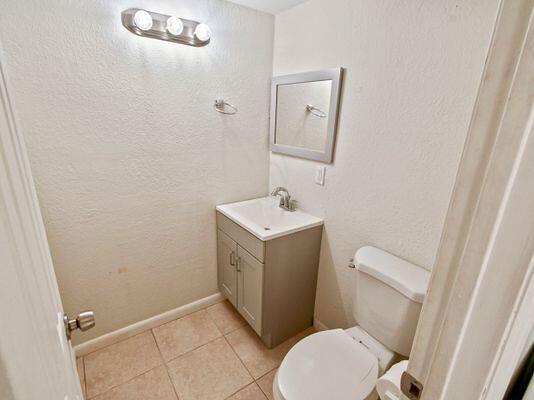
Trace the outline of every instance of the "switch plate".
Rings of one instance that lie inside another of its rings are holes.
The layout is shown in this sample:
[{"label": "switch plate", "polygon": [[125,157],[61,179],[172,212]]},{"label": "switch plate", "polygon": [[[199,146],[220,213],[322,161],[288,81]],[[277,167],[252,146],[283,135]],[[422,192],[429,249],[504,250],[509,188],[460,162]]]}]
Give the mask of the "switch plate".
[{"label": "switch plate", "polygon": [[324,166],[320,166],[316,167],[315,179],[315,183],[318,185],[324,186],[325,182],[325,177],[326,167]]}]

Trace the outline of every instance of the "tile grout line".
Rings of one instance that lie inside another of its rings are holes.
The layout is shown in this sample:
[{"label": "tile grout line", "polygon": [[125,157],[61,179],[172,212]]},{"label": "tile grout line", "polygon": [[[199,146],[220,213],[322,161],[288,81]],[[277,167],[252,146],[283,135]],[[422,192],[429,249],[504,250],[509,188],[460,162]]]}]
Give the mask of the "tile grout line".
[{"label": "tile grout line", "polygon": [[92,351],[89,352],[79,357],[87,357],[87,356],[95,353],[110,347],[114,345],[119,344],[130,339],[140,335],[143,334],[147,333],[152,328],[145,330],[130,336],[126,337],[115,342],[101,347]]},{"label": "tile grout line", "polygon": [[[165,322],[155,327],[146,329],[133,335],[123,338],[125,339],[120,339],[115,342],[105,345],[87,353],[79,357],[85,357],[89,355],[112,346],[123,342],[127,340],[142,334],[146,333],[162,326],[181,319],[203,310],[207,310],[208,306],[207,307],[194,311],[180,317],[174,319],[170,321]],[[81,343],[82,344],[86,342]]]},{"label": "tile grout line", "polygon": [[221,335],[202,344],[188,351],[177,356],[175,356],[167,361],[164,358],[163,360],[165,364],[171,363],[173,361],[184,356],[209,344],[225,336],[223,335]]},{"label": "tile grout line", "polygon": [[[210,306],[207,307],[206,310],[207,313],[213,321],[212,321],[216,326],[222,334],[224,336],[236,331],[247,325],[247,321],[243,319],[243,323],[237,327],[227,332],[223,332],[218,326],[210,312],[209,309],[210,308],[218,304],[223,304],[223,303],[228,300],[224,300],[223,302]],[[242,319],[242,317],[237,313],[237,309],[234,308],[233,305],[230,305],[232,308],[236,313],[238,317]]]},{"label": "tile grout line", "polygon": [[[264,391],[262,387],[258,382],[259,380],[263,378],[267,375],[281,367],[281,361],[280,364],[276,367],[267,372],[256,379],[255,380],[255,381],[260,389],[264,394],[267,399],[269,399],[269,398],[268,394]],[[301,340],[303,339],[302,337],[300,340],[296,340],[292,347],[296,344]],[[295,338],[298,334],[294,336],[291,338]],[[273,377],[273,381],[274,383],[274,379]],[[300,332],[301,333],[305,331]]]},{"label": "tile grout line", "polygon": [[87,384],[86,382],[87,380],[85,366],[85,357],[82,356],[81,359],[82,359],[82,363],[83,375],[84,379],[83,380],[83,393],[82,393],[84,400],[87,396]]},{"label": "tile grout line", "polygon": [[[220,335],[210,340],[191,349],[183,353],[173,357],[168,360],[167,361],[163,355],[163,354],[159,348],[159,344],[157,342],[156,336],[154,332],[153,333],[153,329],[157,328],[158,327],[152,328],[152,332],[152,333],[162,357],[165,364],[167,364],[200,348],[222,337],[224,337],[224,335],[215,322],[210,319],[212,318],[210,315],[209,319],[212,324],[213,324]],[[206,313],[209,317],[209,312],[207,312],[207,306],[206,308],[196,311],[198,312],[206,309]]]},{"label": "tile grout line", "polygon": [[[231,332],[228,333],[224,335],[224,336],[230,346],[239,359],[245,367],[253,379],[255,384],[257,385],[264,396],[269,400],[269,396],[268,395],[263,389],[259,383],[258,381],[279,368],[280,368],[281,362],[276,366],[268,371],[264,373],[257,378],[256,379],[248,369],[235,350],[231,344],[228,340],[227,337]],[[296,335],[287,340],[289,340],[294,339]],[[242,327],[235,329],[233,332],[237,330],[242,328],[243,326]],[[296,340],[295,343],[296,344],[300,340]],[[227,399],[237,393],[237,392],[227,398]],[[248,387],[249,385],[245,386]],[[239,389],[242,390],[243,388]]]},{"label": "tile grout line", "polygon": [[246,327],[246,325],[242,325],[229,331],[225,333],[222,334],[225,336],[230,335],[232,333],[244,327]]},{"label": "tile grout line", "polygon": [[234,354],[235,354],[237,358],[243,366],[254,382],[256,381],[250,370],[247,367],[244,362],[236,351],[228,340],[226,336],[223,335],[224,338],[226,342],[231,349]]},{"label": "tile grout line", "polygon": [[199,313],[205,310],[206,314],[209,314],[207,310],[210,306],[207,307],[203,308],[202,308],[193,312],[175,319],[161,324],[149,329],[152,330],[157,329],[169,324],[170,324],[186,317],[188,317],[192,315],[193,314]]},{"label": "tile grout line", "polygon": [[[249,375],[251,379],[252,377],[252,382],[247,383],[246,385],[240,388],[225,399],[225,400],[231,397],[240,391],[252,384],[257,384],[254,378],[244,364],[235,351],[231,345],[226,339],[225,335],[221,331],[221,336],[213,339],[197,347],[167,361],[164,360],[164,364],[166,368],[172,383],[174,390],[175,388],[174,383],[170,377],[169,368],[168,362],[169,363],[197,350],[212,343],[217,340],[224,339],[232,351],[236,356],[245,369],[245,370]],[[180,400],[178,395],[175,390],[176,395],[178,396],[178,400]],[[159,350],[159,345],[158,348]]]},{"label": "tile grout line", "polygon": [[224,336],[221,331],[216,324],[212,319],[213,318],[208,311],[209,306],[208,306],[194,312],[205,311],[207,316],[210,321],[215,327],[221,336],[219,336],[209,341],[186,352],[168,360],[168,362],[165,358],[161,350],[155,334],[154,329],[158,328],[175,321],[190,315],[194,313],[191,313],[187,315],[165,323],[158,326],[150,329],[156,343],[156,345],[163,361],[163,363],[177,399],[180,400],[180,396],[179,396],[173,381],[171,377],[169,367],[169,363],[206,345]]},{"label": "tile grout line", "polygon": [[[90,400],[133,380],[134,379],[151,371],[162,365],[164,365],[176,395],[178,400],[180,400],[168,371],[167,363],[174,360],[207,344],[219,338],[224,336],[222,333],[213,321],[212,322],[221,335],[218,337],[210,341],[176,357],[168,361],[165,360],[162,353],[153,330],[154,329],[183,318],[200,311],[207,310],[208,306],[192,313],[188,314],[176,319],[162,324],[126,338],[112,344],[103,347],[80,357],[84,360],[84,380],[86,392],[85,393],[87,400]],[[89,398],[87,394],[87,376],[85,376],[85,357],[90,354],[91,354],[133,338],[139,335],[148,333],[149,331],[153,338],[161,358],[162,363],[127,380],[121,383],[111,387],[96,395]]]},{"label": "tile grout line", "polygon": [[[279,366],[275,368],[274,368],[270,371],[263,375],[255,381],[258,386],[259,387],[261,391],[265,396],[268,400],[270,399],[267,393],[263,390],[262,386],[258,383],[258,380],[263,378],[264,377],[268,374],[280,367]],[[271,390],[273,390],[272,387]],[[274,380],[273,381],[274,383]]]},{"label": "tile grout line", "polygon": [[268,374],[277,369],[281,366],[281,361],[280,364],[277,366],[273,368],[256,379],[254,380],[259,380],[266,376]]},{"label": "tile grout line", "polygon": [[[161,364],[160,364],[138,374],[125,381],[111,387],[96,395],[91,397],[92,398],[87,397],[87,400],[89,400],[93,399],[110,391],[122,385],[130,382],[136,378],[137,378],[147,373],[152,371],[157,368],[165,364],[164,360],[160,353],[161,360]],[[159,352],[159,348],[157,344],[157,342],[152,332],[151,331],[151,335]],[[146,333],[149,331],[145,331],[141,333],[138,335]],[[86,383],[86,397],[87,395],[87,382]],[[84,366],[84,373],[85,371],[85,364]],[[133,337],[138,336],[136,335],[135,335],[131,337]],[[86,380],[87,381],[87,376],[85,376]]]},{"label": "tile grout line", "polygon": [[152,335],[156,344],[156,346],[158,350],[163,361],[163,365],[164,367],[174,392],[177,400],[180,400],[180,396],[178,394],[176,390],[176,388],[170,374],[169,368],[164,358],[156,338],[153,329],[150,329]]},{"label": "tile grout line", "polygon": [[[205,310],[209,316],[208,308],[213,307],[213,306],[224,302],[223,300],[222,302],[216,303],[212,305],[205,307],[182,316],[177,318],[170,321],[165,322],[152,328],[147,328],[147,329],[130,336],[124,338],[117,341],[101,347],[77,357],[78,358],[82,358],[112,346],[118,344],[135,337],[163,326],[184,318],[189,316],[195,313]],[[237,330],[241,328],[246,325],[246,320],[244,324],[238,327],[227,333],[228,334]],[[223,333],[214,321],[212,321],[221,334],[222,336],[227,334]],[[210,316],[210,320],[214,317]],[[200,345],[196,348],[201,347]]]},{"label": "tile grout line", "polygon": [[[226,398],[227,399],[238,393],[238,392],[251,385],[255,384],[261,389],[259,390],[263,392],[250,372],[239,356],[231,345],[226,338],[226,334],[227,335],[244,327],[246,325],[242,325],[224,334],[221,329],[215,322],[213,317],[208,310],[211,306],[209,306],[199,311],[205,310],[209,320],[216,328],[220,335],[215,338],[171,359],[167,361],[165,359],[157,341],[156,336],[154,332],[155,327],[151,329],[151,331],[159,351],[163,360],[172,385],[179,400],[179,397],[169,372],[169,363],[197,350],[219,339],[223,339],[227,344],[248,373],[252,381],[243,386]],[[166,325],[163,324],[159,326]]]},{"label": "tile grout line", "polygon": [[[165,368],[177,399],[180,400],[179,396],[170,374],[169,363],[217,340],[223,338],[249,375],[252,381],[247,384],[228,397],[229,398],[236,394],[240,391],[253,384],[259,387],[261,393],[267,396],[257,381],[272,371],[279,367],[279,365],[270,370],[256,379],[246,365],[229,341],[228,342],[227,336],[241,329],[246,328],[247,324],[245,323],[224,334],[221,329],[215,322],[214,318],[208,310],[213,305],[202,308],[196,311],[159,325],[145,330],[136,334],[88,353],[81,356],[83,362],[85,391],[87,397],[87,379],[85,367],[85,357],[104,349],[128,340],[140,335],[149,332],[154,340],[160,356],[162,363],[127,380],[111,387],[95,395],[90,398],[86,397],[87,400],[91,400],[123,385],[162,366]],[[165,359],[157,340],[154,330],[160,327],[174,322],[201,311],[205,311],[208,318],[220,335],[211,340],[168,360]]]},{"label": "tile grout line", "polygon": [[[145,374],[163,365],[164,366],[171,381],[172,386],[178,400],[181,400],[177,393],[173,382],[170,376],[168,367],[168,363],[188,354],[216,340],[224,337],[224,335],[216,325],[214,322],[213,324],[221,335],[205,343],[194,348],[167,361],[164,358],[158,343],[155,335],[153,331],[157,327],[149,329],[138,334],[132,336],[132,337],[121,340],[121,342],[132,338],[138,335],[146,333],[150,331],[151,335],[153,338],[159,353],[162,360],[162,364],[160,364],[129,379],[121,383],[111,387],[103,392],[96,395],[87,400],[95,399],[94,398],[118,387],[131,381],[136,378]],[[186,317],[184,316],[172,321],[159,325],[158,327],[180,319]],[[203,309],[196,311],[197,312],[204,310],[205,309]],[[110,345],[105,347],[112,346]]]},{"label": "tile grout line", "polygon": [[[280,367],[281,363],[281,362],[276,366],[264,373],[257,378],[255,378],[249,370],[241,359],[239,355],[235,350],[231,344],[226,337],[226,336],[230,334],[224,335],[224,336],[230,346],[241,362],[245,367],[254,380],[255,381],[256,381],[262,378],[274,370]],[[241,327],[237,329],[240,329],[244,327]]]},{"label": "tile grout line", "polygon": [[[216,323],[213,316],[208,310],[211,306],[209,306],[201,310],[205,310],[209,320],[216,328],[220,335],[215,338],[171,359],[166,361],[157,342],[156,336],[154,332],[155,327],[151,329],[153,335],[157,346],[164,361],[165,366],[170,380],[178,400],[180,400],[177,392],[171,377],[170,378],[169,363],[197,350],[219,339],[224,339],[224,340],[236,356],[240,363],[241,363],[252,380],[253,381],[246,384],[246,385],[240,388],[235,392],[225,398],[225,400],[229,399],[240,391],[253,384],[257,385],[261,392],[263,392],[252,375],[226,338],[226,334],[227,335],[242,328],[247,324],[244,324],[226,333],[223,332]],[[164,324],[158,326],[162,326],[166,324]]]},{"label": "tile grout line", "polygon": [[90,398],[87,398],[87,400],[91,400],[108,392],[119,387],[120,386],[130,382],[137,378],[150,372],[164,365],[164,363],[163,363],[154,367],[135,376],[119,384],[113,386],[107,389],[102,392],[95,395]]},{"label": "tile grout line", "polygon": [[260,390],[260,391],[267,399],[268,400],[267,396],[266,396],[257,383],[257,382],[254,381],[250,383],[239,389],[235,392],[230,395],[223,400],[228,400],[232,397],[237,394],[241,391],[247,388],[252,385],[257,385]]}]

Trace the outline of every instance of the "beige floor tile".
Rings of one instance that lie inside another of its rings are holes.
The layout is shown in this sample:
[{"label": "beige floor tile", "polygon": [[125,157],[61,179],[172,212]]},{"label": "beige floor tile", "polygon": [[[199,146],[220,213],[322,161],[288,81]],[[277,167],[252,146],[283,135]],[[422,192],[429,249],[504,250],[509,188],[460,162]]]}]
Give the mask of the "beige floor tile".
[{"label": "beige floor tile", "polygon": [[201,310],[153,329],[155,337],[164,359],[168,361],[205,344],[221,336],[221,333],[209,316],[206,310]]},{"label": "beige floor tile", "polygon": [[230,400],[266,400],[266,398],[262,391],[255,382],[227,399]]},{"label": "beige floor tile", "polygon": [[312,326],[297,334],[294,338],[296,342],[297,342],[308,336],[317,332],[313,326]]},{"label": "beige floor tile", "polygon": [[150,370],[159,365],[163,362],[151,332],[145,332],[125,340],[84,356],[87,397],[89,399],[125,382],[141,374]]},{"label": "beige floor tile", "polygon": [[81,386],[83,397],[86,398],[85,387],[85,370],[84,366],[83,357],[80,357],[76,359],[76,365]]},{"label": "beige floor tile", "polygon": [[289,339],[281,344],[272,349],[268,349],[250,327],[246,326],[227,335],[226,337],[228,341],[245,365],[255,379],[259,378],[268,372],[278,367],[285,355],[296,342],[294,338]]},{"label": "beige floor tile", "polygon": [[253,380],[225,339],[221,337],[168,363],[170,376],[180,400],[222,400],[250,384]]},{"label": "beige floor tile", "polygon": [[265,394],[269,400],[274,400],[273,391],[273,383],[276,373],[277,369],[270,372],[259,379],[258,378],[257,383],[261,389]]},{"label": "beige floor tile", "polygon": [[177,400],[177,398],[170,380],[165,366],[162,365],[131,380],[94,398],[93,400]]},{"label": "beige floor tile", "polygon": [[242,317],[228,300],[214,305],[207,308],[207,312],[213,321],[222,333],[225,334],[229,333],[245,325],[246,325],[246,321]]}]

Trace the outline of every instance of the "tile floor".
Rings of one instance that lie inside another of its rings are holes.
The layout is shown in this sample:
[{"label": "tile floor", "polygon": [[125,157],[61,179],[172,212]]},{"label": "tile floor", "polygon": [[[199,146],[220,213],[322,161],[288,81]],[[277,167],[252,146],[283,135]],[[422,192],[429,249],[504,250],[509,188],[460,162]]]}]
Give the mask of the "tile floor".
[{"label": "tile floor", "polygon": [[310,328],[272,349],[267,349],[229,302],[225,301],[188,315],[76,359],[85,399],[92,400],[272,400],[272,384],[276,370],[286,353],[296,342],[314,331]]}]

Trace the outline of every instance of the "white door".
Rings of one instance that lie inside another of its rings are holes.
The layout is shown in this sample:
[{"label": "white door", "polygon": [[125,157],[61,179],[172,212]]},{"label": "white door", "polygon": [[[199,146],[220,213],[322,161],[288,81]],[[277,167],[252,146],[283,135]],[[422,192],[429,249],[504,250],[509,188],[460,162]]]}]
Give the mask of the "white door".
[{"label": "white door", "polygon": [[424,303],[407,370],[404,375],[405,393],[410,399],[435,400],[463,399],[484,400],[502,399],[525,347],[529,346],[529,336],[534,326],[534,77],[534,10],[532,0],[502,0],[495,30],[458,174],[427,296]]},{"label": "white door", "polygon": [[236,242],[220,230],[218,230],[218,265],[219,271],[218,275],[219,283],[219,288],[221,291],[234,306],[237,307],[237,281],[236,258],[236,254],[237,246]]},{"label": "white door", "polygon": [[0,63],[0,351],[0,400],[81,400],[82,396],[71,345],[66,337],[63,322],[63,311],[46,238],[23,141],[15,125],[6,85],[5,74]]},{"label": "white door", "polygon": [[262,320],[263,277],[264,269],[264,265],[260,262],[238,244],[238,310],[257,333],[261,336]]}]

